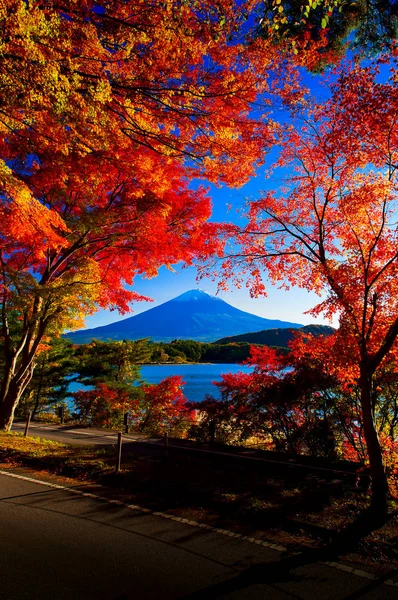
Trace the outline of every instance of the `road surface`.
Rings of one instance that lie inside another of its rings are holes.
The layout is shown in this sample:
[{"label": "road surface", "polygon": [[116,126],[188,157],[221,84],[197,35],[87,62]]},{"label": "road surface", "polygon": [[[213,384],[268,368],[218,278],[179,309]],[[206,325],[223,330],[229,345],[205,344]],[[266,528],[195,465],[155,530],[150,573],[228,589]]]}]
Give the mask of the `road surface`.
[{"label": "road surface", "polygon": [[73,490],[53,488],[40,483],[6,475],[2,471],[0,478],[0,599],[5,600],[165,600],[173,599],[206,600],[221,598],[227,600],[357,600],[398,600],[398,588],[376,580],[370,580],[317,563],[315,557],[287,557],[282,553],[249,542],[170,520],[112,503],[106,500],[83,496],[84,486]]}]

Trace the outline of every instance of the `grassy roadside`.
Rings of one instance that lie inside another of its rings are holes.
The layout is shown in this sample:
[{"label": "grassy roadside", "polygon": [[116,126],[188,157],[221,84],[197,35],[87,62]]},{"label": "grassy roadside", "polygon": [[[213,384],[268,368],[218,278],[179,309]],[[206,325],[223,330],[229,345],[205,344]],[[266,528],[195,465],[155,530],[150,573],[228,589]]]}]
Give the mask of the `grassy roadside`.
[{"label": "grassy roadside", "polygon": [[88,480],[96,480],[114,469],[114,451],[110,450],[77,447],[39,438],[25,437],[21,433],[9,432],[10,433],[0,432],[0,465],[4,467],[12,467],[23,466],[81,481]]},{"label": "grassy roadside", "polygon": [[[0,432],[0,468],[26,469],[47,477],[60,476],[67,485],[83,484],[95,487],[101,485],[101,495],[106,495],[153,509],[264,539],[287,547],[292,552],[304,548],[321,548],[328,544],[339,531],[353,521],[368,502],[367,490],[356,489],[351,480],[326,479],[292,468],[281,471],[279,465],[244,464],[239,461],[227,461],[213,457],[181,455],[156,458],[143,450],[124,459],[122,473],[115,474],[115,450],[111,448],[106,450],[72,446],[31,437],[24,438],[22,434]],[[386,525],[363,538],[355,549],[343,557],[348,561],[379,573],[398,567],[398,517],[393,517]]]}]

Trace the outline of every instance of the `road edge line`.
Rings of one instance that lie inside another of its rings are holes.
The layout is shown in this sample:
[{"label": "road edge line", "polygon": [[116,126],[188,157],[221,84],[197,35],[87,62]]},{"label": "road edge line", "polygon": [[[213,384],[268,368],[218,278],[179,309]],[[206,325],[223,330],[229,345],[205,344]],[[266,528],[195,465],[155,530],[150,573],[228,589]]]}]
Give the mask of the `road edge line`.
[{"label": "road edge line", "polygon": [[[42,485],[48,487],[72,493],[78,495],[120,506],[131,510],[135,510],[143,513],[178,522],[197,528],[207,530],[217,534],[235,538],[283,553],[288,551],[285,547],[256,538],[212,526],[158,511],[154,511],[150,509],[133,504],[129,504],[122,501],[109,498],[88,492],[62,485],[44,481],[8,471],[0,470],[0,475],[6,476]],[[321,564],[339,570],[351,573],[359,577],[375,581],[379,579],[376,575],[338,562],[330,561],[317,561]],[[398,582],[395,582],[391,579],[387,579],[381,582],[391,587],[398,588]]]}]

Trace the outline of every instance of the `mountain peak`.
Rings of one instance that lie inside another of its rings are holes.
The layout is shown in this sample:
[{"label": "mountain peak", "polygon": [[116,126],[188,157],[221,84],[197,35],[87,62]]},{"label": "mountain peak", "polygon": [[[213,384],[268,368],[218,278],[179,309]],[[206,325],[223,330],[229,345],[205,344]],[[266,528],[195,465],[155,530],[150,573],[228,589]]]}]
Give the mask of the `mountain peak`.
[{"label": "mountain peak", "polygon": [[132,317],[104,326],[89,330],[73,332],[66,335],[75,343],[87,343],[93,339],[106,340],[137,339],[150,337],[154,341],[171,341],[175,339],[189,339],[210,342],[223,337],[278,327],[301,327],[301,325],[277,320],[271,320],[242,311],[232,306],[220,298],[214,296],[200,289],[192,289],[175,298]]},{"label": "mountain peak", "polygon": [[219,300],[219,298],[199,288],[197,289],[192,289],[185,292],[172,300],[176,302],[181,302],[203,300],[209,299],[214,300]]}]

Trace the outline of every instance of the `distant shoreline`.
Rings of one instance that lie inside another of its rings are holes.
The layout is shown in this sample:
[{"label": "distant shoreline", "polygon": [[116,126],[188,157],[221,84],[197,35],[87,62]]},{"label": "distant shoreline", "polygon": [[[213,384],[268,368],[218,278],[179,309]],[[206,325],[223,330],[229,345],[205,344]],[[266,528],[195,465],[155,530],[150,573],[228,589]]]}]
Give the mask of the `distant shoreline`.
[{"label": "distant shoreline", "polygon": [[214,363],[206,362],[163,362],[165,363],[158,362],[155,362],[151,363],[144,363],[137,365],[140,366],[171,366],[173,365],[182,366],[209,365],[215,365],[230,364],[232,365],[241,364],[243,363],[235,362],[218,362]]}]

